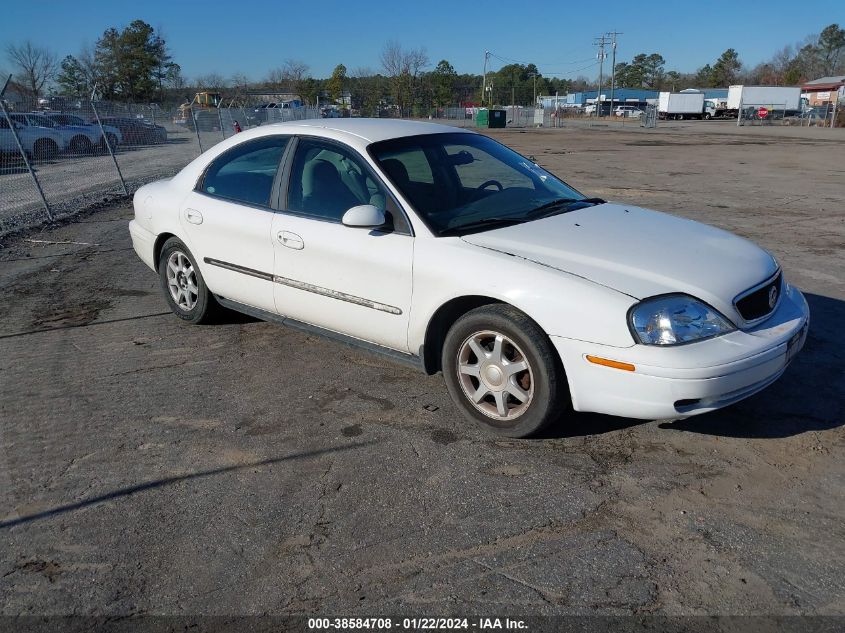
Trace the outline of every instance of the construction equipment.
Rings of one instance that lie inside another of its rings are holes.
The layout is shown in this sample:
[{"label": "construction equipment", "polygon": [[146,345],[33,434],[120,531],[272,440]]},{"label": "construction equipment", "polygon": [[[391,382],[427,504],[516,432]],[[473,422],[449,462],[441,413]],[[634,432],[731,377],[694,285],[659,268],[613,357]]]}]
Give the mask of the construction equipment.
[{"label": "construction equipment", "polygon": [[185,126],[189,129],[194,129],[195,123],[202,131],[208,131],[219,129],[219,117],[216,111],[222,100],[222,95],[217,92],[206,92],[196,92],[192,101],[181,105],[176,116],[173,120],[173,124]]}]

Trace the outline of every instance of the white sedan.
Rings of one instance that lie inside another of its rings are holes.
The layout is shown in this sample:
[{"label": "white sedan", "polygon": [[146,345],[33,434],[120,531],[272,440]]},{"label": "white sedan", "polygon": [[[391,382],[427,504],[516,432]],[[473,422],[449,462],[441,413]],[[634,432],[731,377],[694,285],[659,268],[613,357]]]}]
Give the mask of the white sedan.
[{"label": "white sedan", "polygon": [[614,116],[621,117],[636,118],[640,118],[644,112],[640,109],[632,106],[618,106],[614,111]]},{"label": "white sedan", "polygon": [[194,324],[208,319],[220,306],[330,336],[443,375],[451,396],[466,415],[498,433],[518,437],[530,435],[574,409],[642,419],[677,419],[717,409],[749,396],[777,380],[805,341],[810,313],[802,294],[788,283],[773,256],[746,240],[709,226],[638,207],[586,197],[537,165],[483,134],[433,124],[392,120],[338,119],[262,126],[215,145],[172,178],[142,186],[134,196],[135,218],[129,226],[135,251],[159,276],[164,295],[175,315]]}]

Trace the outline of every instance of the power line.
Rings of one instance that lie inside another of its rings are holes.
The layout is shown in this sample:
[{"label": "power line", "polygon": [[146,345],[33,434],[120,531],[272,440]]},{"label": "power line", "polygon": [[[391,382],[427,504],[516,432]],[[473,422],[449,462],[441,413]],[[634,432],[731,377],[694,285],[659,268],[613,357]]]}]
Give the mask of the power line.
[{"label": "power line", "polygon": [[[556,61],[554,62],[540,62],[539,64],[535,61],[527,61],[510,58],[493,53],[491,53],[492,56],[496,57],[502,61],[514,63],[541,65],[552,66],[561,62]],[[581,45],[568,51],[561,56],[565,56],[582,49]],[[572,62],[562,62],[565,63],[580,63],[577,61]],[[580,61],[586,61],[585,59]]]},{"label": "power line", "polygon": [[[551,70],[547,66],[555,66],[555,64],[539,65],[533,62],[526,62],[505,57],[492,52],[486,51],[486,58],[492,57],[504,63],[517,63],[525,65],[531,64],[535,66],[542,75],[546,77],[553,77],[559,75],[568,75],[583,71],[596,65],[598,63],[594,61],[592,63],[582,67],[574,69],[557,69]],[[595,60],[594,56],[589,58],[574,60],[567,62],[556,62],[559,64],[569,65],[580,64],[585,62]]]}]

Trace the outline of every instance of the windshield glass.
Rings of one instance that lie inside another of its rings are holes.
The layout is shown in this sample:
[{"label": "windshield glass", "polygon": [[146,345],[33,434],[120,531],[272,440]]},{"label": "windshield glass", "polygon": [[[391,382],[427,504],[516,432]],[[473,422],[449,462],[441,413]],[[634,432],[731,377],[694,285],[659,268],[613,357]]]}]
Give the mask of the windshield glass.
[{"label": "windshield glass", "polygon": [[445,133],[391,139],[371,145],[369,151],[386,175],[401,192],[436,235],[460,234],[464,226],[466,231],[494,228],[498,224],[522,222],[554,212],[565,212],[568,204],[576,204],[586,200],[583,195],[528,159],[486,136],[472,133]]}]

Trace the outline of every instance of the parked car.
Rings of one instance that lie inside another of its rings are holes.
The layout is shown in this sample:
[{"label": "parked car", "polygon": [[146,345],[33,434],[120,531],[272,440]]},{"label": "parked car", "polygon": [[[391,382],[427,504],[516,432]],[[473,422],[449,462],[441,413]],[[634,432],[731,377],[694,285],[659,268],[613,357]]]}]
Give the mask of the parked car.
[{"label": "parked car", "polygon": [[167,142],[167,131],[164,127],[139,118],[115,117],[101,117],[101,121],[104,125],[108,125],[117,128],[121,133],[123,137],[123,142],[128,145],[140,145],[162,143]]},{"label": "parked car", "polygon": [[[97,145],[102,150],[106,149],[96,121],[86,122],[81,116],[59,113],[45,113],[43,115],[61,127],[84,127],[93,129],[97,136]],[[108,139],[113,149],[122,143],[122,134],[118,128],[108,125],[103,125],[103,131]]]},{"label": "parked car", "polygon": [[25,114],[31,125],[50,128],[61,134],[65,142],[65,147],[66,151],[77,154],[89,154],[93,152],[94,146],[101,142],[102,136],[99,130],[84,126],[66,126],[60,125],[39,111]]},{"label": "parked car", "polygon": [[[165,299],[176,316],[192,324],[207,321],[220,306],[341,339],[431,372],[442,371],[450,394],[464,415],[498,433],[521,438],[577,410],[644,419],[682,418],[724,407],[760,391],[779,377],[804,344],[810,315],[803,295],[786,281],[778,262],[766,251],[723,230],[635,206],[585,196],[533,162],[483,134],[429,123],[392,120],[338,119],[317,128],[311,121],[264,126],[243,132],[214,146],[170,179],[145,185],[136,192],[129,230],[136,254],[158,274]],[[266,367],[285,361],[270,349],[262,360]],[[341,377],[345,371],[339,358],[331,360]]]},{"label": "parked car", "polygon": [[812,106],[804,109],[800,114],[800,118],[814,120],[823,120],[830,119],[831,115],[831,110],[830,106]]},{"label": "parked car", "polygon": [[614,111],[614,116],[620,117],[637,118],[641,117],[643,115],[643,111],[641,109],[631,106],[618,106]]},{"label": "parked car", "polygon": [[[24,149],[31,157],[38,159],[51,159],[67,149],[68,138],[50,125],[46,125],[41,121],[24,113],[9,113],[9,116],[16,126]],[[5,134],[12,145],[14,151],[18,151],[10,130],[6,128]]]}]

